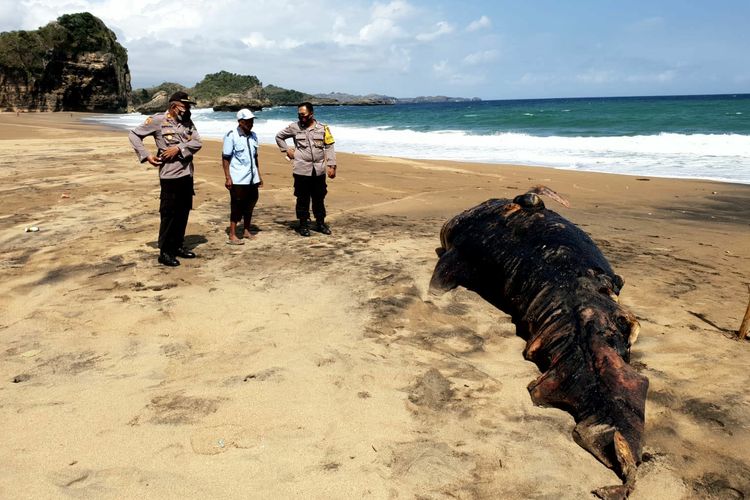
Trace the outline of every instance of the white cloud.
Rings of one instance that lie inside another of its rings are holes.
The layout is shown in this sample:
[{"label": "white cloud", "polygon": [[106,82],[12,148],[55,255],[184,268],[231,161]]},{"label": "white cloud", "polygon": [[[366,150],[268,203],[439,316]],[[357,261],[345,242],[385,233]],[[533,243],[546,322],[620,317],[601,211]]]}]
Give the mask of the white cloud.
[{"label": "white cloud", "polygon": [[491,27],[491,20],[487,16],[483,15],[478,19],[473,21],[467,26],[466,31],[472,32]]},{"label": "white cloud", "polygon": [[498,54],[496,50],[487,50],[471,53],[464,57],[463,63],[467,65],[479,65],[485,63],[490,62],[496,59]]},{"label": "white cloud", "polygon": [[648,74],[642,74],[630,75],[624,80],[631,83],[667,83],[675,80],[677,73],[675,70],[666,70],[661,72]]},{"label": "white cloud", "polygon": [[275,44],[273,41],[266,39],[262,33],[256,32],[252,32],[245,37],[241,39],[243,43],[250,47],[255,48],[272,48]]},{"label": "white cloud", "polygon": [[415,8],[406,1],[398,0],[394,0],[386,4],[375,3],[372,9],[372,18],[374,19],[381,18],[393,20],[401,19],[410,16],[415,12]]},{"label": "white cloud", "polygon": [[582,73],[575,76],[576,80],[588,84],[599,84],[610,83],[616,81],[617,79],[613,71],[607,70],[600,70],[592,69]]},{"label": "white cloud", "polygon": [[281,40],[271,40],[266,38],[262,33],[256,32],[252,32],[240,40],[249,47],[255,49],[292,49],[296,47],[301,46],[303,42],[289,38],[285,38]]},{"label": "white cloud", "polygon": [[485,80],[484,76],[468,73],[464,71],[460,71],[452,65],[447,60],[442,60],[433,64],[432,68],[436,78],[440,81],[456,86],[473,86],[484,82]]},{"label": "white cloud", "polygon": [[9,31],[27,28],[36,28],[36,26],[27,27],[18,22],[23,19],[25,10],[19,2],[9,1],[0,2],[0,31]]},{"label": "white cloud", "polygon": [[338,12],[330,29],[321,32],[323,37],[329,36],[332,41],[341,46],[361,45],[372,46],[392,43],[397,40],[409,38],[408,32],[402,25],[417,13],[416,9],[406,1],[400,0],[395,0],[388,3],[375,3],[365,10],[352,4],[345,4],[345,0],[329,0],[341,3],[340,7],[328,6],[330,10]]},{"label": "white cloud", "polygon": [[392,20],[384,18],[379,18],[366,25],[359,30],[359,41],[366,44],[369,43],[380,43],[397,38],[403,34],[402,30],[394,24]]},{"label": "white cloud", "polygon": [[448,23],[444,21],[439,21],[441,22],[436,23],[435,28],[433,31],[427,33],[423,33],[416,35],[416,39],[420,41],[432,41],[439,37],[452,33],[454,30],[453,26]]},{"label": "white cloud", "polygon": [[524,73],[516,83],[523,85],[527,85],[546,84],[554,81],[556,79],[550,75],[541,74],[535,73]]},{"label": "white cloud", "polygon": [[433,71],[438,75],[442,75],[447,74],[449,70],[447,61],[443,60],[433,64]]}]

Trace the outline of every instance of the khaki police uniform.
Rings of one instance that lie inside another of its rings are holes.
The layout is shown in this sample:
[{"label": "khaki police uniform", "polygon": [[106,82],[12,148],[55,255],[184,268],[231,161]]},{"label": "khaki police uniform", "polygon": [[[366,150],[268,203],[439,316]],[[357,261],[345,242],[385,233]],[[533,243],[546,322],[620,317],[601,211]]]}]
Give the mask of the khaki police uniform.
[{"label": "khaki police uniform", "polygon": [[174,256],[178,249],[183,247],[184,237],[190,211],[192,207],[194,166],[192,157],[202,146],[201,138],[192,121],[188,119],[186,123],[180,122],[168,112],[154,115],[146,119],[144,123],[132,130],[129,135],[129,139],[141,163],[145,162],[150,154],[143,142],[144,137],[153,136],[158,151],[157,157],[170,146],[178,146],[180,153],[159,167],[159,173],[161,189],[160,200],[161,222],[159,232],[159,247],[162,252]]},{"label": "khaki police uniform", "polygon": [[318,223],[324,223],[326,214],[324,200],[327,193],[326,174],[326,167],[336,168],[336,158],[333,140],[327,126],[317,121],[304,130],[298,122],[291,123],[277,134],[275,139],[280,150],[285,153],[288,147],[286,140],[292,137],[295,148],[293,163],[294,193],[297,199],[296,208],[297,218],[305,224],[310,218],[310,202],[312,201],[313,214]]}]

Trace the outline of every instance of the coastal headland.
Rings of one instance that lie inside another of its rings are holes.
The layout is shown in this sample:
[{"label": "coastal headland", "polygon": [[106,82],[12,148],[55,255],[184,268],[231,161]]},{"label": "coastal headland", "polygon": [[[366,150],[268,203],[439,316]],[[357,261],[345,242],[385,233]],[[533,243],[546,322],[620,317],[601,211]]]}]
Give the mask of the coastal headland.
[{"label": "coastal headland", "polygon": [[340,153],[338,177],[329,183],[329,219],[334,235],[301,238],[289,227],[294,218],[290,166],[273,146],[261,146],[260,160],[265,183],[254,218],[259,233],[242,247],[225,245],[229,206],[220,165],[220,142],[208,140],[196,159],[196,193],[186,241],[200,257],[172,270],[156,264],[159,184],[154,169],[138,163],[124,133],[83,124],[78,113],[1,113],[0,118],[0,280],[0,418],[3,423],[0,453],[0,498],[94,497],[99,498],[588,498],[592,489],[619,482],[616,476],[572,440],[573,417],[563,411],[533,406],[526,387],[539,371],[522,357],[523,344],[509,318],[464,288],[436,297],[427,293],[441,226],[450,216],[489,198],[511,197],[541,183],[569,198],[571,208],[544,202],[588,232],[626,282],[620,300],[636,314],[643,328],[630,362],[649,379],[644,448],[634,499],[737,498],[750,495],[750,398],[747,391],[750,342],[734,338],[747,305],[750,270],[750,185],[599,174],[530,167],[398,159]]}]

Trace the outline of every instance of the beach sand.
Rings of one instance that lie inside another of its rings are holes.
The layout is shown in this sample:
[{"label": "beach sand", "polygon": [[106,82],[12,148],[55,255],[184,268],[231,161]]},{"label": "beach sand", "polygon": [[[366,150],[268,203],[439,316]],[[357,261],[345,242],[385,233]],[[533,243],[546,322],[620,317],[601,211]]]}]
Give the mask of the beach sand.
[{"label": "beach sand", "polygon": [[158,181],[155,169],[138,163],[125,134],[80,123],[81,114],[0,114],[0,280],[0,498],[505,498],[590,498],[592,488],[619,483],[617,476],[572,440],[573,418],[564,411],[533,406],[526,387],[540,372],[521,356],[524,345],[507,316],[464,288],[437,297],[427,293],[443,221],[490,197],[511,197],[541,183],[569,198],[571,208],[545,202],[589,233],[626,283],[620,300],[639,317],[642,329],[631,363],[650,380],[644,448],[634,499],[739,498],[750,496],[750,397],[747,390],[750,342],[734,339],[747,305],[750,279],[750,186],[698,181],[630,177],[527,167],[371,157],[340,153],[338,177],[329,183],[327,206],[333,235],[301,238],[289,226],[295,220],[290,166],[273,146],[260,148],[264,185],[253,221],[261,231],[243,247],[227,246],[228,195],[223,185],[219,141],[208,141],[196,157],[196,195],[186,241],[200,256],[173,269],[157,265]]}]

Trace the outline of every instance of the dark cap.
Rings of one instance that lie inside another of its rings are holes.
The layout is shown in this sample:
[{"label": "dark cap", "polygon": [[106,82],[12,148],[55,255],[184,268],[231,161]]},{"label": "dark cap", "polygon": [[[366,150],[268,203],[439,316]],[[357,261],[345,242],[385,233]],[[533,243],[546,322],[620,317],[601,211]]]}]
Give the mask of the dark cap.
[{"label": "dark cap", "polygon": [[177,91],[169,98],[169,102],[180,102],[186,104],[194,105],[197,103],[190,99],[187,93],[183,91]]}]

